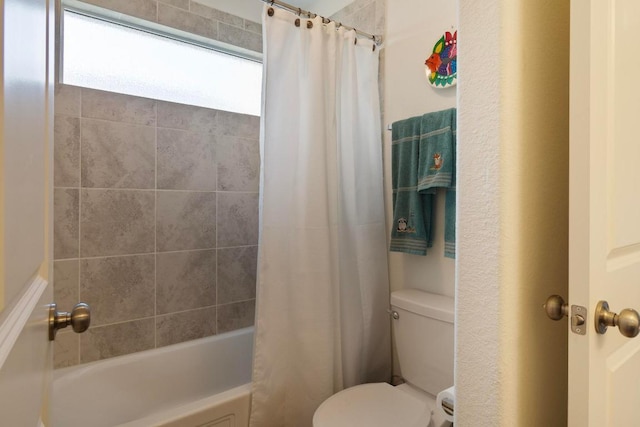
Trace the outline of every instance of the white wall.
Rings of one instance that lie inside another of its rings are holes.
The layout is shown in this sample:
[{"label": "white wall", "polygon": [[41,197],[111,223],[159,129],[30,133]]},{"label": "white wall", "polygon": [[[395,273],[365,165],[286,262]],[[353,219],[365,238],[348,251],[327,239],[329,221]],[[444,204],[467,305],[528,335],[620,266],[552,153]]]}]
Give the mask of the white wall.
[{"label": "white wall", "polygon": [[[395,0],[387,2],[387,21],[385,48],[383,52],[385,65],[383,77],[385,85],[384,108],[385,126],[395,121],[456,106],[456,88],[435,89],[430,86],[426,78],[424,62],[432,53],[434,44],[444,33],[457,25],[456,1],[418,0]],[[390,262],[391,289],[417,288],[449,296],[454,296],[455,261],[444,257],[444,192],[440,192],[436,199],[437,212],[435,220],[437,225],[434,240],[434,247],[429,250],[426,257],[392,252],[389,256]],[[385,130],[385,171],[388,229],[391,230],[392,215],[391,170],[391,132]]]},{"label": "white wall", "polygon": [[566,426],[567,382],[567,323],[547,320],[541,306],[548,295],[556,293],[567,296],[568,230],[568,139],[569,0],[489,0],[474,2],[460,0],[458,47],[459,84],[458,159],[458,248],[456,298],[456,427],[485,426]]}]

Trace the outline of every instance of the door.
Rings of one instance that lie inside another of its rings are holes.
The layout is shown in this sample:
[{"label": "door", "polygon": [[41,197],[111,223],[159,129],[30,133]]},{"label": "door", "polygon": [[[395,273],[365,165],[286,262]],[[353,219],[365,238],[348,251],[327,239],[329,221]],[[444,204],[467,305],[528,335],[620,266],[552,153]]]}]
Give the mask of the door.
[{"label": "door", "polygon": [[0,143],[0,426],[35,427],[45,422],[52,361],[52,346],[48,338],[48,304],[53,301],[50,283],[52,256],[52,160],[52,63],[48,53],[53,53],[53,0],[2,0],[0,4]]},{"label": "door", "polygon": [[570,159],[570,211],[569,304],[588,308],[586,336],[569,333],[569,425],[577,427],[640,426],[640,338],[623,337],[617,327],[610,327],[605,334],[597,334],[594,324],[594,311],[599,300],[607,300],[613,313],[629,307],[640,311],[640,138],[637,126],[640,121],[640,80],[637,72],[640,68],[640,2],[636,0],[571,0]]}]

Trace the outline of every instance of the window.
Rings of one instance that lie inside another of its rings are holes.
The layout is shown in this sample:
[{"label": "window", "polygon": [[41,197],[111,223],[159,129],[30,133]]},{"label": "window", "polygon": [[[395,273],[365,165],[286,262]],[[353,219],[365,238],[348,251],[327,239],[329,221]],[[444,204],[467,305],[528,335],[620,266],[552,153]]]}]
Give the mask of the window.
[{"label": "window", "polygon": [[135,28],[107,21],[68,10],[64,11],[63,57],[62,80],[67,84],[185,104],[260,116],[262,81],[262,63]]}]

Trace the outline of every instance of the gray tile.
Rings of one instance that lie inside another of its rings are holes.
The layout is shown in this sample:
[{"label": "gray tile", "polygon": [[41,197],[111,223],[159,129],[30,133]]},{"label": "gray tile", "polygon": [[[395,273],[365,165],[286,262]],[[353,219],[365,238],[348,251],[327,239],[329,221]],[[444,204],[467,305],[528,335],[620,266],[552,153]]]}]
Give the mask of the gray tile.
[{"label": "gray tile", "polygon": [[252,193],[218,193],[218,209],[217,213],[218,247],[229,247],[255,245],[258,243],[258,194]]},{"label": "gray tile", "polygon": [[196,14],[213,20],[222,22],[238,27],[243,28],[244,19],[238,16],[228,13],[222,11],[202,4],[191,0],[191,12]]},{"label": "gray tile", "polygon": [[77,258],[79,247],[78,231],[79,201],[79,190],[75,189],[54,189],[54,259]]},{"label": "gray tile", "polygon": [[85,259],[81,261],[80,293],[82,301],[90,305],[92,313],[92,324],[96,326],[154,316],[155,280],[155,255],[150,255]]},{"label": "gray tile", "polygon": [[223,111],[218,111],[218,126],[220,135],[240,137],[249,139],[258,140],[260,136],[260,117]]},{"label": "gray tile", "polygon": [[254,32],[248,31],[238,27],[220,22],[218,25],[218,31],[217,40],[250,50],[257,52],[262,52],[262,35]]},{"label": "gray tile", "polygon": [[57,304],[58,310],[67,311],[71,311],[74,305],[80,301],[79,294],[79,260],[54,261],[54,302]]},{"label": "gray tile", "polygon": [[157,2],[154,0],[134,0],[136,1],[128,0],[84,0],[85,2],[128,15],[144,19],[155,23],[157,15]]},{"label": "gray tile", "polygon": [[248,20],[244,20],[244,28],[245,30],[259,34],[262,34],[262,25],[259,23]]},{"label": "gray tile", "polygon": [[216,231],[216,193],[168,191],[160,191],[157,195],[157,248],[158,252],[197,249],[209,249],[215,247]]},{"label": "gray tile", "polygon": [[329,17],[329,19],[333,20],[333,21],[342,23],[347,15],[345,14],[344,9],[341,9]]},{"label": "gray tile", "polygon": [[351,17],[349,25],[354,27],[360,30],[371,34],[375,33],[376,17],[375,13],[376,11],[376,6],[374,2],[372,2],[361,8],[355,13]]},{"label": "gray tile", "polygon": [[168,128],[187,130],[194,132],[205,133],[214,133],[216,128],[216,123],[218,111],[210,109],[182,104],[158,101],[157,109],[158,117],[158,126]]},{"label": "gray tile", "polygon": [[126,123],[145,125],[155,125],[156,121],[156,110],[155,101],[150,99],[115,93],[89,89],[83,89],[82,94],[82,117],[93,118]]},{"label": "gray tile", "polygon": [[171,129],[157,129],[157,189],[189,190],[216,191],[216,179],[215,142],[212,135]]},{"label": "gray tile", "polygon": [[82,193],[81,244],[82,257],[87,257],[149,253],[154,251],[154,219],[155,197],[153,191],[109,190],[94,190],[84,189]]},{"label": "gray tile", "polygon": [[213,39],[217,39],[218,30],[217,29],[217,22],[184,10],[160,3],[158,6],[158,22],[161,24],[202,36]]},{"label": "gray tile", "polygon": [[218,274],[218,304],[223,304],[252,299],[256,298],[256,277],[258,246],[237,248],[223,249],[217,250]]},{"label": "gray tile", "polygon": [[217,332],[218,334],[254,325],[255,311],[255,300],[241,302],[224,305],[219,305],[217,308]]},{"label": "gray tile", "polygon": [[57,369],[77,365],[79,362],[79,335],[70,331],[59,331],[56,335],[53,352],[54,352],[54,368]]},{"label": "gray tile", "polygon": [[248,191],[259,192],[260,167],[260,149],[258,140],[253,140],[230,137],[227,136],[220,139],[217,146],[217,159],[218,189],[224,191]]},{"label": "gray tile", "polygon": [[161,316],[157,318],[157,347],[164,346],[205,337],[215,335],[216,331],[216,307],[201,309]]},{"label": "gray tile", "polygon": [[189,10],[190,0],[157,0],[161,3],[164,3],[172,6],[187,10]]},{"label": "gray tile", "polygon": [[97,327],[88,329],[81,337],[80,345],[81,363],[84,363],[107,358],[128,354],[153,348],[155,343],[154,335],[155,325],[154,318],[150,318],[129,322]]},{"label": "gray tile", "polygon": [[386,0],[376,0],[375,3],[375,31],[376,35],[381,35],[385,34],[386,22]]},{"label": "gray tile", "polygon": [[83,119],[82,128],[82,160],[81,164],[82,182],[82,187],[109,188],[128,188],[143,189],[155,187],[155,129],[151,127],[88,119]]},{"label": "gray tile", "polygon": [[363,8],[373,3],[374,0],[357,0],[353,1],[349,4],[343,9],[346,14],[351,15],[357,13]]},{"label": "gray tile", "polygon": [[80,119],[76,117],[64,116],[55,116],[54,121],[54,186],[59,187],[79,187],[80,183]]},{"label": "gray tile", "polygon": [[157,254],[157,295],[156,300],[157,314],[164,314],[216,305],[216,255],[215,250],[201,251],[175,252]]},{"label": "gray tile", "polygon": [[64,115],[76,117],[80,117],[80,111],[81,89],[77,87],[63,84],[57,84],[55,88],[54,97],[54,109],[55,115]]}]

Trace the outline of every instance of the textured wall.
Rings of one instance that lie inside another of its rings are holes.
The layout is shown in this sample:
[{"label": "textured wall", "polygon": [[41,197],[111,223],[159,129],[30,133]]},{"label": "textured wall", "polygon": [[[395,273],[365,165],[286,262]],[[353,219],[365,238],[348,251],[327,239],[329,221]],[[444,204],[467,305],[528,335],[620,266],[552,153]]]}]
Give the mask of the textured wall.
[{"label": "textured wall", "polygon": [[[55,347],[55,366],[62,367],[171,344],[253,325],[258,230],[259,152],[259,117],[250,116],[70,86],[59,85],[55,95],[54,212],[54,293],[60,309],[68,310],[81,299],[92,306],[92,328],[81,336],[65,330],[58,334]],[[201,19],[191,12],[153,1],[137,0],[133,2],[91,1],[118,11],[149,18],[173,16],[176,27],[202,33],[206,23],[217,30],[224,25],[234,26],[236,35],[228,41],[261,49],[260,25],[186,1],[172,1],[174,5],[197,10],[211,17]]]},{"label": "textured wall", "polygon": [[566,406],[567,326],[546,319],[541,306],[548,294],[567,294],[568,188],[568,99],[569,1],[494,0],[482,2],[460,2],[459,63],[459,88],[458,271],[456,321],[456,426],[566,426]]}]

